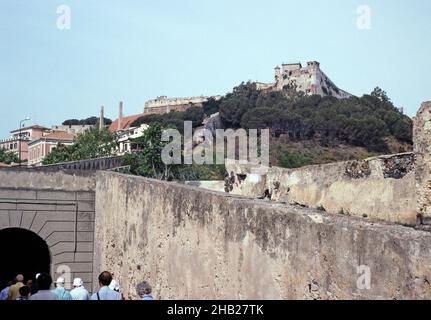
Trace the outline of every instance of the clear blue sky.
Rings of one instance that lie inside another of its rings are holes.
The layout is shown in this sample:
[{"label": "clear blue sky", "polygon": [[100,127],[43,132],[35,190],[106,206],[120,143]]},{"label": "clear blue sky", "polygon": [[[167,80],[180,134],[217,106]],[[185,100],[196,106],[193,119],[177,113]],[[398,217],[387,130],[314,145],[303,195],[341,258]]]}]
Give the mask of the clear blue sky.
[{"label": "clear blue sky", "polygon": [[[377,85],[385,89],[397,106],[403,107],[408,115],[413,116],[422,101],[431,99],[431,44],[429,37],[431,30],[431,0],[295,0],[180,0],[61,0],[0,0],[0,137],[6,137],[11,129],[18,127],[19,120],[27,116],[32,118],[31,122],[49,126],[70,118],[83,118],[98,114],[100,105],[105,105],[106,116],[116,118],[118,101],[124,100],[126,115],[142,112],[145,101],[158,95],[185,96],[224,94],[243,80],[273,81],[273,67],[281,62],[319,60],[322,68],[338,86],[356,95],[368,93]],[[61,31],[57,27],[57,7],[63,3],[71,7],[71,30]],[[357,30],[357,5],[370,5],[372,30]]]}]

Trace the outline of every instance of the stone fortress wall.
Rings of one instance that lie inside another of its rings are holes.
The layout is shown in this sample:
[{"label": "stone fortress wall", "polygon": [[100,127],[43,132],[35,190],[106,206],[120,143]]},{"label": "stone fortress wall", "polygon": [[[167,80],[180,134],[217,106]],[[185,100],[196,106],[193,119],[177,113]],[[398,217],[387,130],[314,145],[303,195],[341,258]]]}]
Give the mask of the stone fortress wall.
[{"label": "stone fortress wall", "polygon": [[145,102],[144,115],[155,114],[159,114],[168,113],[172,111],[184,111],[191,107],[195,106],[199,106],[201,107],[203,103],[207,101],[211,98],[217,100],[221,99],[221,96],[214,96],[208,97],[204,96],[183,98],[169,98],[165,96],[162,96],[155,99]]},{"label": "stone fortress wall", "polygon": [[[431,233],[390,223],[332,214],[301,207],[225,194],[184,185],[107,172],[99,172],[96,181],[96,223],[95,228],[94,277],[103,269],[111,270],[124,288],[127,298],[136,298],[135,285],[145,279],[152,283],[154,297],[166,299],[431,299]],[[369,270],[370,287],[360,285],[361,270]]]},{"label": "stone fortress wall", "polygon": [[342,99],[351,97],[351,94],[337,87],[330,79],[320,68],[320,63],[316,61],[307,62],[307,67],[303,67],[301,63],[296,63],[282,64],[282,67],[277,66],[275,69],[275,83],[262,83],[256,82],[256,88],[263,90],[282,90],[286,85],[308,95],[316,94],[323,96],[333,96]]},{"label": "stone fortress wall", "polygon": [[[395,224],[333,214],[306,208],[210,191],[175,183],[154,180],[104,171],[92,172],[68,171],[49,172],[24,170],[20,171],[0,170],[0,193],[2,200],[15,201],[14,207],[1,208],[0,230],[13,227],[25,228],[36,233],[49,244],[54,278],[59,276],[56,269],[60,265],[69,265],[73,276],[81,276],[90,290],[97,287],[95,280],[99,272],[110,269],[124,288],[126,298],[137,298],[133,287],[145,278],[153,284],[155,298],[170,299],[424,299],[431,299],[431,234]],[[371,271],[370,289],[357,285],[363,266]],[[79,208],[75,228],[75,211],[63,207],[66,202],[77,203]],[[78,246],[74,250],[75,234]]]},{"label": "stone fortress wall", "polygon": [[229,188],[232,194],[262,198],[266,197],[272,201],[299,205],[322,210],[332,213],[339,213],[412,225],[416,224],[416,205],[414,159],[412,152],[396,155],[382,156],[359,161],[351,161],[310,166],[294,169],[287,169],[276,167],[269,168],[267,175],[259,175],[253,174],[250,166],[240,165],[233,161],[227,163],[227,170],[231,175]]},{"label": "stone fortress wall", "polygon": [[413,120],[414,124],[413,136],[414,142],[415,166],[415,186],[417,202],[416,210],[418,214],[418,219],[421,224],[431,225],[431,102],[424,102]]}]

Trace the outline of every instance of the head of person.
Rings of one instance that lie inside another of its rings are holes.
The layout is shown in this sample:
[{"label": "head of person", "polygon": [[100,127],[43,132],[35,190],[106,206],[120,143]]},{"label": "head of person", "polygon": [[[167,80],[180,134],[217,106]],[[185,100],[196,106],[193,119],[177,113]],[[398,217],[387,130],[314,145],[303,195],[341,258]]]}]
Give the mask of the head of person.
[{"label": "head of person", "polygon": [[105,271],[101,273],[98,278],[100,287],[107,286],[109,286],[112,280],[112,276],[110,272],[106,271]]},{"label": "head of person", "polygon": [[31,290],[29,286],[23,286],[19,289],[19,293],[21,297],[28,297],[30,294]]},{"label": "head of person", "polygon": [[33,280],[31,279],[29,279],[26,283],[27,286],[30,287],[33,285]]},{"label": "head of person", "polygon": [[75,278],[73,281],[73,286],[76,288],[81,287],[83,286],[83,282],[81,278]]},{"label": "head of person", "polygon": [[139,283],[136,287],[137,294],[141,297],[145,296],[143,295],[147,295],[151,294],[152,290],[151,286],[150,285],[147,281],[142,281],[144,282]]},{"label": "head of person", "polygon": [[21,284],[24,280],[24,276],[22,274],[18,274],[15,279],[17,283],[18,282],[21,282]]},{"label": "head of person", "polygon": [[47,273],[41,273],[38,277],[36,282],[38,286],[39,290],[49,290],[51,286],[52,282],[52,280],[51,276]]},{"label": "head of person", "polygon": [[55,283],[55,286],[58,288],[64,287],[65,283],[65,279],[63,277],[59,277],[59,279],[58,277]]}]

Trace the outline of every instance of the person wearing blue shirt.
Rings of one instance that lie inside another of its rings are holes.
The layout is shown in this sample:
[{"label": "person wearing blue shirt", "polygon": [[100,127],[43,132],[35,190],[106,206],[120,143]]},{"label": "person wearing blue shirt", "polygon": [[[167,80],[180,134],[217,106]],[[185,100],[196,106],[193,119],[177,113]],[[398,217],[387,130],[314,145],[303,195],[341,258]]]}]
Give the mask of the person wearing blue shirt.
[{"label": "person wearing blue shirt", "polygon": [[9,289],[13,284],[14,286],[14,281],[9,281],[7,285],[8,286],[4,288],[0,293],[0,300],[7,300],[8,298]]},{"label": "person wearing blue shirt", "polygon": [[83,284],[83,282],[81,278],[75,278],[73,282],[74,289],[70,291],[70,293],[72,297],[73,300],[89,300],[90,296],[89,297],[89,293],[85,288]]},{"label": "person wearing blue shirt", "polygon": [[122,300],[122,294],[109,288],[109,286],[112,280],[112,276],[108,271],[104,271],[98,277],[100,289],[95,293],[91,296],[91,300]]},{"label": "person wearing blue shirt", "polygon": [[153,296],[151,295],[152,289],[150,285],[147,281],[144,281],[140,283],[136,286],[137,295],[141,297],[141,300],[154,300]]},{"label": "person wearing blue shirt", "polygon": [[65,279],[61,277],[59,277],[55,283],[56,287],[52,292],[56,295],[58,300],[72,300],[72,296],[70,294],[64,287],[65,283]]}]

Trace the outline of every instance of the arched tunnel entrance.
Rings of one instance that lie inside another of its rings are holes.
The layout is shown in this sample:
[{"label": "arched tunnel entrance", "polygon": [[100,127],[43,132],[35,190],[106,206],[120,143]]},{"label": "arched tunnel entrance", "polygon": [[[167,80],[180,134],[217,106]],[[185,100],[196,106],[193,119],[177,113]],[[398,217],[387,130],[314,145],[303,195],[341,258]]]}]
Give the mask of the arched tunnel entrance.
[{"label": "arched tunnel entrance", "polygon": [[17,274],[23,274],[26,282],[29,279],[35,279],[35,274],[42,272],[50,272],[51,259],[49,249],[45,241],[35,233],[26,229],[16,228],[7,228],[0,231],[0,288],[4,288],[7,284],[8,281],[13,280]]}]

